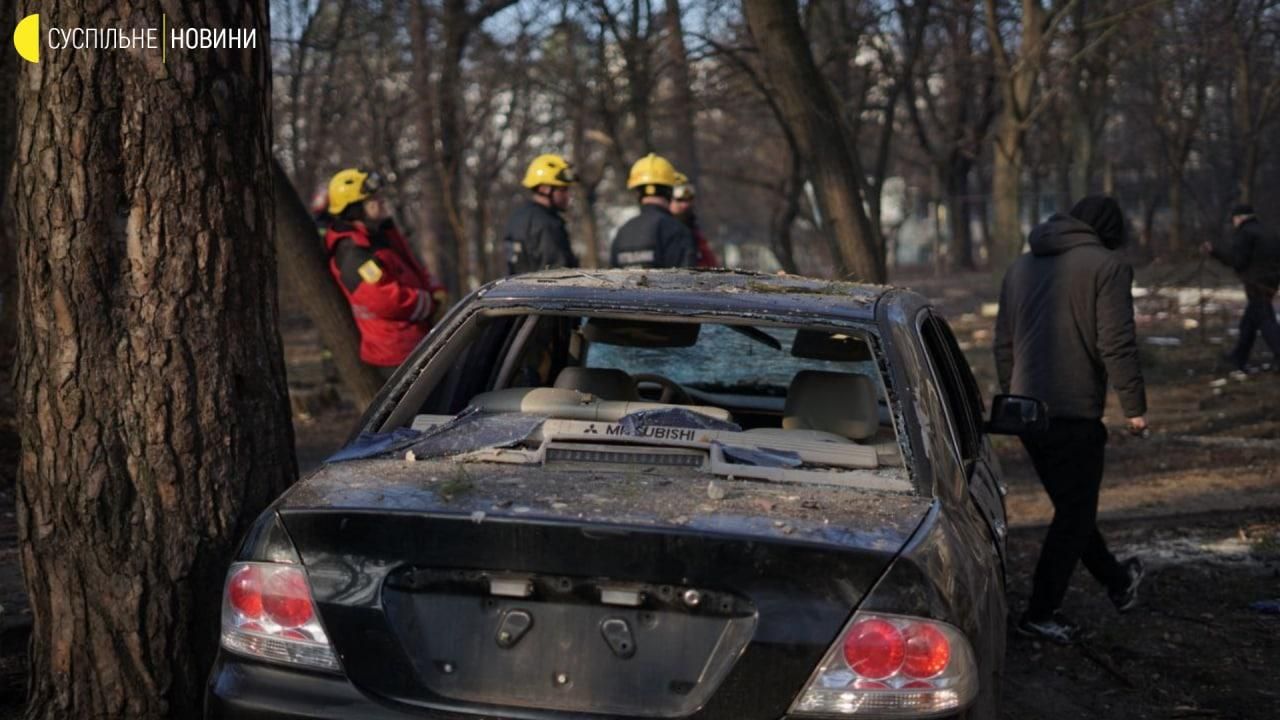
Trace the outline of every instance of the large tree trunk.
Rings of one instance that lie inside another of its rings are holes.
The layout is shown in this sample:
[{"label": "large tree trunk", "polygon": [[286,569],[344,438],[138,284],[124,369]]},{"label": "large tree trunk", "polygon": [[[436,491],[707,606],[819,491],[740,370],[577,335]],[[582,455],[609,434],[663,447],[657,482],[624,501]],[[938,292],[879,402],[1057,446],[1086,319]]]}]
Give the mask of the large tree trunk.
[{"label": "large tree trunk", "polygon": [[796,3],[773,0],[743,0],[744,12],[778,102],[812,171],[824,227],[838,250],[836,261],[838,275],[866,282],[883,282],[885,278],[884,260],[863,203],[861,163],[842,120],[842,115],[829,87],[816,66],[800,21]]},{"label": "large tree trunk", "polygon": [[576,217],[578,221],[574,226],[576,231],[581,232],[584,242],[584,254],[579,260],[582,268],[593,269],[600,267],[601,247],[599,226],[596,215],[596,207],[598,203],[597,188],[598,181],[590,183],[582,183],[579,190],[578,196],[580,200],[576,205]]},{"label": "large tree trunk", "polygon": [[[21,561],[33,612],[28,718],[198,718],[204,685],[217,644],[221,587],[228,562],[248,525],[294,478],[293,440],[277,314],[270,141],[267,3],[262,0],[211,0],[201,5],[166,4],[172,27],[209,27],[211,22],[255,32],[255,49],[169,51],[166,65],[158,53],[58,50],[25,67],[17,99],[19,123],[13,192],[18,231],[20,284],[18,394],[22,447],[17,514]],[[90,18],[99,27],[148,28],[156,21],[154,4],[131,0],[105,5],[78,0],[48,0],[39,8],[51,18]]]},{"label": "large tree trunk", "polygon": [[996,0],[984,0],[988,39],[992,46],[1000,81],[1002,104],[994,139],[993,180],[992,188],[994,211],[993,234],[990,258],[994,269],[1001,271],[1020,254],[1023,241],[1020,219],[1021,197],[1020,183],[1025,153],[1024,142],[1037,81],[1046,55],[1046,12],[1040,0],[1021,0],[1019,55],[1010,54],[1001,33]]},{"label": "large tree trunk", "polygon": [[1023,132],[1019,129],[1017,118],[1002,113],[996,133],[997,138],[994,144],[992,187],[993,214],[992,231],[993,235],[990,259],[993,268],[1002,271],[1021,253],[1022,239],[1020,216],[1021,194],[1021,177],[1023,165]]},{"label": "large tree trunk", "polygon": [[316,326],[322,343],[331,353],[337,370],[357,407],[369,406],[384,382],[376,370],[361,361],[359,355],[360,337],[351,315],[350,306],[329,273],[328,260],[316,232],[316,225],[280,165],[273,160],[272,167],[275,204],[275,231],[281,281],[292,296],[298,299],[305,313]]},{"label": "large tree trunk", "polygon": [[971,271],[976,269],[973,257],[973,241],[971,229],[971,214],[968,198],[968,182],[970,167],[968,160],[953,158],[948,171],[946,190],[949,226],[952,254],[950,259],[952,270]]},{"label": "large tree trunk", "polygon": [[1093,187],[1093,173],[1095,165],[1095,154],[1096,140],[1089,119],[1082,111],[1072,113],[1070,120],[1071,144],[1071,166],[1068,191],[1068,202],[1074,202],[1090,194]]},{"label": "large tree trunk", "polygon": [[472,269],[468,266],[465,248],[465,231],[462,225],[458,199],[461,189],[461,169],[464,140],[461,126],[462,78],[462,63],[472,27],[466,0],[445,0],[442,27],[445,41],[438,68],[438,76],[434,101],[437,105],[440,149],[437,159],[436,180],[443,217],[438,222],[442,255],[439,261],[451,297],[458,298],[468,289]]},{"label": "large tree trunk", "polygon": [[1178,171],[1172,171],[1169,178],[1169,193],[1170,223],[1167,249],[1168,255],[1176,255],[1183,250],[1183,241],[1184,207],[1182,185],[1182,173]]},{"label": "large tree trunk", "polygon": [[416,124],[422,161],[425,170],[423,180],[424,199],[420,221],[425,241],[425,253],[429,259],[430,269],[446,288],[452,297],[457,297],[459,282],[457,271],[457,241],[447,220],[447,201],[439,179],[440,157],[437,126],[437,104],[431,91],[435,64],[428,32],[431,20],[425,0],[413,0],[410,9],[410,30],[414,69],[414,83],[418,91],[421,114]]},{"label": "large tree trunk", "polygon": [[[600,232],[596,217],[597,189],[600,179],[598,174],[591,178],[584,177],[575,187],[576,201],[572,209],[575,220],[573,227],[575,233],[580,233],[584,241],[584,251],[579,260],[581,268],[594,269],[600,266]],[[579,171],[588,156],[589,150],[586,134],[588,108],[585,103],[579,102],[573,114],[572,135],[572,149],[574,161],[579,163]],[[580,88],[585,94],[585,87],[577,80],[577,67],[574,67],[574,86]]]},{"label": "large tree trunk", "polygon": [[[16,332],[17,275],[16,270],[16,238],[12,232],[12,220],[7,191],[16,131],[16,106],[8,98],[13,98],[16,91],[19,56],[5,47],[0,53],[0,97],[7,98],[0,106],[0,340],[0,392],[9,393],[9,370],[12,359],[13,342]],[[5,27],[17,21],[15,0],[0,0],[0,23]]]}]

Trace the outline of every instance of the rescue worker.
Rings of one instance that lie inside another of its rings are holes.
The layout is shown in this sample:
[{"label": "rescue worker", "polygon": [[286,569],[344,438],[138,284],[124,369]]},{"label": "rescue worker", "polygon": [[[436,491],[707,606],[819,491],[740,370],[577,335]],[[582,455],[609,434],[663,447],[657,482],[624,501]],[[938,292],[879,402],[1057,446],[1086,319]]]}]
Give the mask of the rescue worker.
[{"label": "rescue worker", "polygon": [[376,172],[367,173],[357,169],[345,169],[334,175],[329,184],[327,209],[332,218],[325,240],[331,273],[350,303],[356,324],[361,334],[361,360],[388,373],[401,363],[424,337],[442,310],[447,299],[446,293],[414,255],[378,193],[383,182]]},{"label": "rescue worker", "polygon": [[622,226],[616,234],[611,247],[610,261],[611,267],[634,268],[656,268],[693,267],[697,261],[697,246],[691,231],[672,215],[669,206],[677,180],[677,171],[671,163],[660,156],[651,153],[633,164],[629,174],[627,188],[636,192],[642,211]]},{"label": "rescue worker", "polygon": [[569,208],[571,200],[571,186],[578,181],[571,165],[560,155],[544,154],[535,158],[528,167],[522,183],[531,193],[528,201],[515,209],[508,220],[504,233],[504,241],[507,253],[509,275],[559,267],[576,268],[578,263],[572,251],[563,214]]},{"label": "rescue worker", "polygon": [[1055,511],[1036,566],[1029,605],[1016,626],[1019,633],[1064,644],[1075,641],[1079,628],[1062,615],[1060,608],[1078,561],[1104,585],[1114,606],[1123,613],[1136,605],[1144,567],[1137,557],[1121,563],[1111,554],[1095,523],[1108,433],[1102,421],[1108,383],[1115,389],[1131,433],[1143,433],[1147,429],[1145,387],[1138,356],[1131,289],[1133,270],[1116,252],[1126,234],[1120,206],[1111,197],[1091,196],[1079,201],[1069,215],[1055,214],[1030,233],[1030,252],[1017,259],[1005,275],[999,301],[994,348],[998,378],[1002,392],[1039,398],[1048,405],[1049,427],[1021,438]]},{"label": "rescue worker", "polygon": [[720,262],[698,224],[694,204],[696,198],[695,187],[683,173],[677,172],[676,181],[670,206],[671,213],[689,228],[694,237],[697,249],[697,258],[695,266],[701,268],[711,268],[720,267]]},{"label": "rescue worker", "polygon": [[1273,302],[1280,286],[1280,238],[1265,228],[1257,219],[1251,205],[1237,205],[1232,211],[1233,232],[1229,248],[1222,248],[1205,242],[1201,250],[1234,269],[1245,286],[1247,305],[1240,322],[1236,347],[1224,358],[1235,371],[1245,372],[1255,339],[1260,332],[1273,355],[1273,367],[1280,372],[1280,325],[1277,321]]}]

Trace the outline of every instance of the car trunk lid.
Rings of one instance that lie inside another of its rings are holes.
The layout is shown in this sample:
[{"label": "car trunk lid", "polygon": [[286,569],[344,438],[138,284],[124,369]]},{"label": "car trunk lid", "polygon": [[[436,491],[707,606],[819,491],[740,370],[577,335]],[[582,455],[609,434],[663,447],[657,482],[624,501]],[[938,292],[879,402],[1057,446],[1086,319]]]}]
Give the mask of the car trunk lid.
[{"label": "car trunk lid", "polygon": [[306,566],[321,615],[351,680],[370,693],[421,706],[488,712],[536,709],[654,717],[713,716],[745,702],[783,712],[841,627],[928,510],[929,499],[828,488],[777,487],[762,483],[734,483],[708,495],[708,477],[694,471],[551,473],[547,469],[404,462],[372,461],[330,466],[285,497],[279,510]]}]

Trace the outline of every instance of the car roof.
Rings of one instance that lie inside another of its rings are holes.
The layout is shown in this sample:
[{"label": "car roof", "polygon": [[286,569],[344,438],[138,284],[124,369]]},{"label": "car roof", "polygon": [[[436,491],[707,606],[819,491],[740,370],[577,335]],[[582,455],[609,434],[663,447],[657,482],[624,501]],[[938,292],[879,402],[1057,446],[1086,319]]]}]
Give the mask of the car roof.
[{"label": "car roof", "polygon": [[480,301],[487,305],[527,304],[537,306],[561,306],[565,309],[637,308],[660,312],[711,312],[745,315],[802,315],[866,321],[874,321],[877,302],[901,294],[890,286],[818,279],[795,275],[761,273],[732,270],[659,269],[605,270],[557,269],[516,276],[495,282],[480,291]]}]

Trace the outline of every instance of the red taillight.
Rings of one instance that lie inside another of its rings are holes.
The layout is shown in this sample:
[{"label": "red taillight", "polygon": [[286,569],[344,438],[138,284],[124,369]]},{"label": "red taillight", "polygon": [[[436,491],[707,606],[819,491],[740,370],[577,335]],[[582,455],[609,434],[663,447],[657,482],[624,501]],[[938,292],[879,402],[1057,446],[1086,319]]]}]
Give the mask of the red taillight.
[{"label": "red taillight", "polygon": [[251,561],[234,564],[229,571],[222,611],[222,647],[234,652],[270,661],[335,671],[340,671],[341,666],[316,611],[306,573],[300,565],[293,563]]},{"label": "red taillight", "polygon": [[956,627],[931,619],[884,613],[858,611],[828,652],[791,708],[792,715],[903,717],[935,716],[960,710],[973,700],[979,688],[978,670],[970,643]]},{"label": "red taillight", "polygon": [[895,674],[902,666],[906,652],[906,645],[902,633],[891,623],[878,619],[870,619],[856,623],[846,634],[844,640],[844,657],[851,670],[864,678],[872,680],[880,680]]},{"label": "red taillight", "polygon": [[269,573],[263,585],[261,604],[270,619],[283,628],[294,628],[302,625],[312,618],[313,612],[308,585],[305,577],[300,569],[292,568],[283,568]]},{"label": "red taillight", "polygon": [[945,636],[932,625],[920,623],[911,623],[904,629],[905,645],[905,658],[903,670],[907,676],[923,680],[936,676],[945,669],[950,658],[950,644]]},{"label": "red taillight", "polygon": [[245,565],[236,570],[228,581],[228,595],[229,601],[235,610],[243,614],[246,618],[255,619],[261,618],[263,611],[263,602],[261,574],[257,566]]}]

